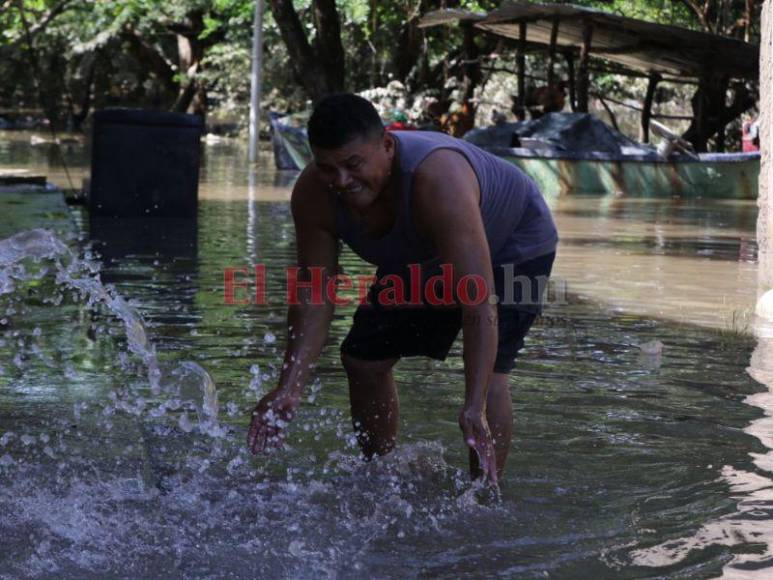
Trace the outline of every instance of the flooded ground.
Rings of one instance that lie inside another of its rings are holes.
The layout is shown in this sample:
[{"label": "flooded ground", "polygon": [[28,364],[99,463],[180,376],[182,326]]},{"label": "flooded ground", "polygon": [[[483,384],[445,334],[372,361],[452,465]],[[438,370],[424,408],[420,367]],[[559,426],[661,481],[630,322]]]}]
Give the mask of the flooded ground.
[{"label": "flooded ground", "polygon": [[[552,201],[562,239],[555,277],[565,282],[568,300],[552,304],[531,335],[512,380],[517,434],[500,497],[469,484],[456,416],[464,395],[459,342],[445,364],[416,359],[402,361],[396,371],[402,405],[400,445],[394,455],[368,465],[359,461],[349,425],[346,384],[336,349],[348,329],[352,308],[337,311],[330,340],[291,432],[289,449],[264,459],[249,456],[243,443],[250,406],[275,382],[284,335],[283,268],[293,262],[293,233],[287,200],[293,176],[273,172],[267,155],[256,174],[247,174],[243,151],[228,143],[206,147],[198,225],[169,222],[140,231],[91,222],[80,208],[66,208],[58,194],[0,194],[0,239],[41,226],[55,233],[73,253],[16,262],[26,268],[0,297],[0,577],[265,577],[458,577],[464,575],[528,578],[767,577],[773,543],[773,528],[766,392],[745,373],[755,343],[742,333],[755,297],[755,203],[671,199],[569,198]],[[64,187],[67,179],[49,145],[30,146],[28,133],[1,134],[0,165],[39,170]],[[223,268],[267,264],[269,305],[226,306],[223,299]],[[138,329],[125,321],[132,311],[140,315],[158,371],[158,389],[152,389],[147,352],[137,348]],[[65,150],[71,180],[80,182],[85,157],[80,145]],[[93,287],[97,272],[112,298],[87,300],[77,288]],[[347,253],[343,263],[348,273],[368,272],[366,265]],[[646,354],[638,345],[657,340],[664,344],[660,354]],[[217,387],[217,421],[210,420],[212,382]],[[27,237],[19,242],[39,248],[40,239]]]}]

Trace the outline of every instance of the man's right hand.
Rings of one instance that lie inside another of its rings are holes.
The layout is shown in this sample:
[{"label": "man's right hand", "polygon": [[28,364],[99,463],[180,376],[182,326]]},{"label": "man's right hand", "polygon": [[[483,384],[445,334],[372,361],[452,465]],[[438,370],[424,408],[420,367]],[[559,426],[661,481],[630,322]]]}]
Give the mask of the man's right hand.
[{"label": "man's right hand", "polygon": [[254,455],[265,451],[269,448],[281,448],[284,443],[284,430],[295,415],[299,402],[299,397],[283,390],[276,389],[263,397],[252,411],[252,418],[247,439],[248,447]]},{"label": "man's right hand", "polygon": [[465,405],[459,416],[459,422],[466,444],[477,454],[478,462],[478,467],[486,481],[495,485],[497,484],[497,466],[495,450],[493,440],[484,410],[478,407]]}]

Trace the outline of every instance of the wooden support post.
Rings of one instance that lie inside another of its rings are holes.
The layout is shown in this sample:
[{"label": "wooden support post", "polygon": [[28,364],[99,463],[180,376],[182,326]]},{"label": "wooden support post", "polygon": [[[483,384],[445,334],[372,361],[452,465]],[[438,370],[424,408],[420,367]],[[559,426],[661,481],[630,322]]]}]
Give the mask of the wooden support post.
[{"label": "wooden support post", "polygon": [[547,71],[547,83],[549,92],[551,95],[555,83],[554,72],[557,38],[559,27],[559,18],[553,18],[549,49],[549,55]]},{"label": "wooden support post", "polygon": [[577,108],[575,79],[574,60],[574,54],[570,51],[565,53],[567,65],[568,87],[569,93],[570,107],[572,112],[575,112]]},{"label": "wooden support post", "polygon": [[591,49],[593,28],[591,22],[586,22],[583,28],[582,41],[583,41],[580,54],[580,60],[578,70],[577,89],[578,93],[577,98],[577,110],[580,112],[588,112],[589,74],[588,68]]},{"label": "wooden support post", "polygon": [[524,119],[526,112],[526,98],[525,75],[525,55],[526,49],[527,27],[526,23],[522,22],[519,26],[519,41],[516,62],[517,70],[518,100],[516,109],[520,111]]},{"label": "wooden support post", "polygon": [[482,80],[482,76],[479,59],[479,50],[475,40],[475,30],[471,22],[462,23],[463,35],[463,52],[462,57],[464,63],[462,67],[463,73],[463,81],[462,104],[466,104],[471,105],[475,90]]},{"label": "wooden support post", "polygon": [[657,85],[661,79],[661,77],[659,73],[653,71],[650,74],[642,110],[641,119],[641,124],[640,141],[644,143],[649,143],[649,130],[651,115],[651,110],[655,92]]}]

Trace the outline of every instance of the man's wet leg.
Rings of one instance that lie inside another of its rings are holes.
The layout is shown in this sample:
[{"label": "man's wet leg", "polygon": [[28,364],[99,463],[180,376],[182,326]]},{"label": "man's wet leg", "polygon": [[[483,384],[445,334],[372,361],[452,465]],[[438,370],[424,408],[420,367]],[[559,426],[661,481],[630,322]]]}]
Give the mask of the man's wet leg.
[{"label": "man's wet leg", "polygon": [[392,372],[393,367],[398,359],[389,359],[373,361],[358,359],[343,352],[342,361],[348,377],[352,420],[357,439],[366,458],[386,454],[394,448],[397,436],[399,412],[398,396]]},{"label": "man's wet leg", "polygon": [[[512,400],[510,395],[508,379],[509,375],[505,373],[492,373],[488,387],[486,417],[494,442],[497,465],[497,475],[501,478],[513,438],[513,415]],[[471,477],[477,478],[482,475],[478,460],[477,453],[471,448],[469,453]]]}]

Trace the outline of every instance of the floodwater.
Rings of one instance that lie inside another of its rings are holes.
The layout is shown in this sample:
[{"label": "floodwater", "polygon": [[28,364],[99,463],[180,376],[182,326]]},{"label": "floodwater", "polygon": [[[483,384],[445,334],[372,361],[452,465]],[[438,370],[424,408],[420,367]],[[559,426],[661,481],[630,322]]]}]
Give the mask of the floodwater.
[{"label": "floodwater", "polygon": [[[243,445],[249,409],[275,382],[284,338],[283,269],[293,263],[293,234],[288,201],[293,175],[273,172],[268,154],[255,174],[247,173],[243,150],[223,142],[206,147],[198,223],[149,224],[142,230],[89,221],[83,209],[66,207],[58,194],[0,193],[0,240],[22,233],[0,247],[0,268],[13,274],[13,287],[0,285],[0,577],[335,577],[694,578],[698,577],[767,578],[773,554],[773,483],[769,393],[746,374],[755,344],[747,333],[756,294],[755,202],[599,197],[552,200],[562,239],[555,275],[557,296],[533,331],[511,380],[517,432],[499,495],[469,483],[456,417],[464,396],[459,342],[445,364],[414,358],[399,363],[396,373],[401,399],[400,444],[393,455],[366,465],[359,460],[349,424],[346,383],[336,351],[348,328],[352,307],[337,311],[329,342],[291,430],[288,448],[268,457],[250,457]],[[28,133],[0,134],[0,167],[29,168],[66,187],[67,180],[50,145],[30,146]],[[257,264],[267,264],[267,305],[225,305],[223,294],[223,268]],[[71,180],[80,183],[85,157],[80,145],[64,150]],[[368,267],[347,252],[342,261],[348,274],[367,273]],[[40,259],[10,257],[18,247]],[[663,349],[639,347],[657,340]]]}]

